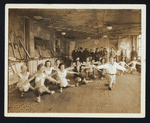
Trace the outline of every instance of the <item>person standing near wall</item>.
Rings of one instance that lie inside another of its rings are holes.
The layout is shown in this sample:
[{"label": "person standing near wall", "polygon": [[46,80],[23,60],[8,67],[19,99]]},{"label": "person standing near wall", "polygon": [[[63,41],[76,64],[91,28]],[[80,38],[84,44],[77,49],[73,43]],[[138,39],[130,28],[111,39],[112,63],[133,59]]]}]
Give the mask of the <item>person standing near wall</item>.
[{"label": "person standing near wall", "polygon": [[99,61],[100,55],[99,49],[97,48],[96,47],[95,58],[95,62]]},{"label": "person standing near wall", "polygon": [[99,52],[100,54],[100,57],[103,57],[103,47],[102,46]]},{"label": "person standing near wall", "polygon": [[108,60],[107,56],[108,54],[107,49],[105,47],[103,50],[103,58],[106,59],[106,63]]},{"label": "person standing near wall", "polygon": [[78,50],[76,46],[75,47],[75,48],[72,53],[73,62],[75,62],[77,57],[80,56],[78,54]]},{"label": "person standing near wall", "polygon": [[81,46],[80,49],[79,54],[80,62],[83,62],[84,58],[83,49]]},{"label": "person standing near wall", "polygon": [[133,45],[131,53],[131,60],[135,59],[134,58],[135,56],[137,60],[138,59],[138,55],[136,51],[135,52],[135,47]]},{"label": "person standing near wall", "polygon": [[116,52],[113,47],[111,47],[110,56],[111,57],[115,58],[116,56]]},{"label": "person standing near wall", "polygon": [[88,48],[84,48],[86,49],[83,51],[84,60],[82,61],[87,61],[85,60],[89,57],[89,53]]},{"label": "person standing near wall", "polygon": [[93,48],[93,51],[91,53],[92,60],[95,60],[95,48]]}]

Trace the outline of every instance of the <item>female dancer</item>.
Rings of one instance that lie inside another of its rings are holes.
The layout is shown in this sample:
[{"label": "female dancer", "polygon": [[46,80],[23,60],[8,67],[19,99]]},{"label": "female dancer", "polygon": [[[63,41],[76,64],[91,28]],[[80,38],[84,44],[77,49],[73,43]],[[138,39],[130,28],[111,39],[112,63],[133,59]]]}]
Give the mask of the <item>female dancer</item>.
[{"label": "female dancer", "polygon": [[59,69],[60,60],[58,59],[56,59],[55,63],[55,67],[53,68],[58,69]]},{"label": "female dancer", "polygon": [[[121,67],[127,67],[125,66],[129,67],[126,63],[124,57],[122,57],[122,61],[118,63],[120,64],[119,65],[123,66]],[[121,71],[120,75],[123,75],[124,73],[125,72]]]},{"label": "female dancer", "polygon": [[133,70],[136,71],[136,64],[141,65],[141,63],[136,61],[136,56],[135,58],[134,56],[133,61],[131,61],[128,65],[128,67],[131,63],[131,73],[133,73]]},{"label": "female dancer", "polygon": [[29,84],[31,83],[28,83],[22,86],[18,86],[27,80],[29,78],[30,74],[31,73],[27,72],[27,66],[26,65],[22,65],[21,68],[22,72],[18,73],[19,81],[17,84],[17,87],[20,92],[21,92],[21,96],[19,97],[23,97],[25,91],[26,93],[29,89],[34,90],[34,88]]},{"label": "female dancer", "polygon": [[51,94],[55,93],[55,91],[51,91],[46,87],[44,83],[45,79],[49,79],[47,80],[54,82],[59,83],[59,82],[52,78],[48,76],[46,76],[48,75],[44,73],[45,69],[45,67],[42,63],[40,64],[39,64],[37,68],[38,70],[31,78],[27,80],[19,86],[22,86],[28,83],[35,78],[35,93],[37,97],[37,102],[40,102],[40,95],[44,92],[51,93]]},{"label": "female dancer", "polygon": [[49,60],[48,59],[45,63],[45,74],[49,75],[53,72],[51,71],[54,70],[54,67],[51,66],[51,61]]},{"label": "female dancer", "polygon": [[90,67],[82,67],[80,61],[78,60],[76,61],[76,65],[73,70],[73,71],[78,73],[79,74],[74,74],[74,77],[76,84],[77,87],[81,81],[82,83],[86,84],[90,82],[92,82],[92,79],[91,81],[87,81],[83,76],[81,72],[83,71],[81,70],[88,68],[92,68]]},{"label": "female dancer", "polygon": [[76,74],[74,73],[79,74],[77,72],[73,72],[69,71],[66,69],[65,70],[65,66],[64,63],[60,63],[59,66],[59,70],[56,70],[58,71],[54,73],[51,75],[57,74],[56,80],[60,82],[59,84],[60,90],[61,94],[62,92],[62,88],[64,87],[68,87],[66,86],[71,87],[76,86],[74,85],[70,85],[67,80],[66,78],[67,74],[67,73]]},{"label": "female dancer", "polygon": [[[89,56],[88,58],[87,56],[86,61],[87,62],[83,62],[82,66],[83,64],[86,68],[87,67],[92,63],[89,61]],[[90,76],[89,75],[89,70],[91,69],[88,68],[86,69],[84,69],[85,74],[86,72],[86,77]]]}]

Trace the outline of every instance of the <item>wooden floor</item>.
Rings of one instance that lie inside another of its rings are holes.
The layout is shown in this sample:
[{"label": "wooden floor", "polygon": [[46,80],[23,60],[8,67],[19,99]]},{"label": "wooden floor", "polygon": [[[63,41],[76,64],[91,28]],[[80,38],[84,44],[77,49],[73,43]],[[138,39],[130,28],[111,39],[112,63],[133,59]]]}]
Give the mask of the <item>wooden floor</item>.
[{"label": "wooden floor", "polygon": [[[127,75],[117,76],[117,83],[114,89],[115,90],[109,91],[108,88],[108,83],[106,79],[103,80],[103,81],[99,79],[95,79],[93,83],[91,83],[84,85],[80,85],[79,87],[75,87],[65,88],[62,93],[59,93],[58,87],[55,85],[50,84],[48,85],[51,89],[56,91],[56,93],[52,95],[48,94],[43,94],[41,97],[41,102],[39,103],[36,102],[36,98],[33,91],[29,91],[25,94],[23,98],[18,97],[20,96],[17,90],[10,92],[9,93],[9,97],[8,112],[12,113],[16,113],[20,112],[27,113],[27,112],[32,113],[47,113],[45,112],[54,113],[140,113],[140,96],[141,90],[140,92],[141,83],[140,78],[141,80],[141,75],[139,74],[134,75],[130,74],[125,74]],[[72,85],[75,82],[71,81]]]}]

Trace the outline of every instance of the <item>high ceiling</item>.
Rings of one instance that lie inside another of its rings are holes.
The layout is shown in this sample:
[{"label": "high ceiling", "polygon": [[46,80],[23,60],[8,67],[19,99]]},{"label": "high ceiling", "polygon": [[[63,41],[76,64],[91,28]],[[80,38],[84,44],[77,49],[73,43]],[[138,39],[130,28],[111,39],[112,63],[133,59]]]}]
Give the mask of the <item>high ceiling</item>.
[{"label": "high ceiling", "polygon": [[[70,38],[82,39],[86,39],[87,37],[94,38],[100,38],[104,36],[105,35],[107,35],[107,37],[114,37],[122,35],[137,35],[141,33],[141,10],[130,9],[121,9],[123,10],[115,9],[105,9],[107,10],[101,9],[14,9],[9,12],[11,13],[9,14],[14,13],[20,16],[25,16],[31,19],[35,22],[40,23],[51,30],[55,30],[57,35],[61,35],[61,32],[66,32],[66,35]],[[112,26],[112,29],[110,30],[107,29],[107,26]]]}]

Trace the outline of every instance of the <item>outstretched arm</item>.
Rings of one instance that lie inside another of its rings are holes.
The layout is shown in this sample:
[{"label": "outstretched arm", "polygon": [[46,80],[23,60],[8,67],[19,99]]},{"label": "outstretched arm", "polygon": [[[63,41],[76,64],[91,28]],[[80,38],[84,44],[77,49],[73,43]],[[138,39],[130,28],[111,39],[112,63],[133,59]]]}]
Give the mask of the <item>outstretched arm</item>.
[{"label": "outstretched arm", "polygon": [[132,60],[128,65],[128,67],[131,63],[132,65]]},{"label": "outstretched arm", "polygon": [[79,74],[77,72],[69,71],[67,69],[67,73],[74,74]]},{"label": "outstretched arm", "polygon": [[52,76],[58,73],[56,69],[56,72],[53,73],[48,76]]},{"label": "outstretched arm", "polygon": [[126,71],[126,69],[118,64],[116,64],[116,68],[123,71]]},{"label": "outstretched arm", "polygon": [[107,66],[105,65],[98,65],[100,66],[95,66],[95,69],[103,69],[104,68],[105,70]]},{"label": "outstretched arm", "polygon": [[33,76],[24,82],[20,84],[18,84],[18,87],[20,87],[28,83],[36,77],[36,72]]},{"label": "outstretched arm", "polygon": [[129,65],[125,63],[126,66],[131,67]]},{"label": "outstretched arm", "polygon": [[142,63],[138,62],[135,64],[142,65],[140,64]]},{"label": "outstretched arm", "polygon": [[75,68],[73,67],[70,67],[66,68],[66,70],[71,70]]},{"label": "outstretched arm", "polygon": [[46,78],[50,81],[57,83],[61,83],[55,80],[56,79],[49,77],[51,76],[46,76]]}]

